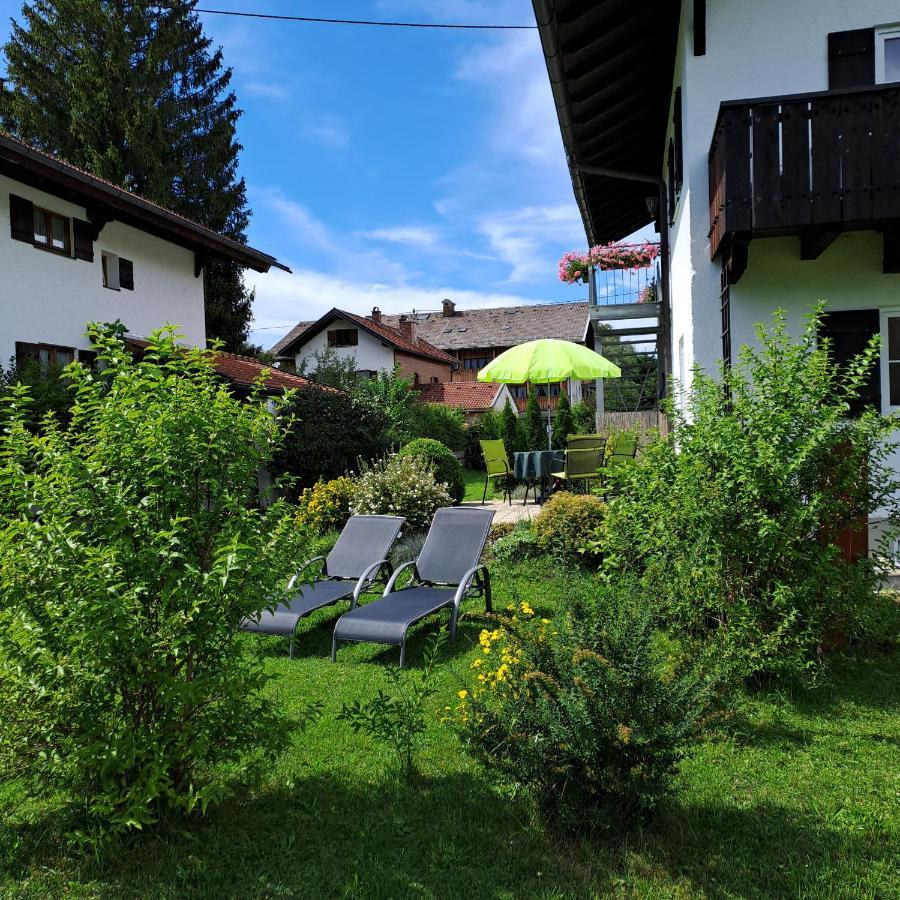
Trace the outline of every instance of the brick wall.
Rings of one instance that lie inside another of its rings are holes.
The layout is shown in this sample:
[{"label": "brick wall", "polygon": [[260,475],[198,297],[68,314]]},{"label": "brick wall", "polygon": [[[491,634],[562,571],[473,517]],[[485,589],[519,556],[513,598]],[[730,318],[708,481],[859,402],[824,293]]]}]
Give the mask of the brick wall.
[{"label": "brick wall", "polygon": [[440,382],[449,382],[451,378],[451,364],[425,359],[395,349],[395,363],[399,365],[401,376],[415,381],[418,375],[418,384],[429,384],[434,377]]}]

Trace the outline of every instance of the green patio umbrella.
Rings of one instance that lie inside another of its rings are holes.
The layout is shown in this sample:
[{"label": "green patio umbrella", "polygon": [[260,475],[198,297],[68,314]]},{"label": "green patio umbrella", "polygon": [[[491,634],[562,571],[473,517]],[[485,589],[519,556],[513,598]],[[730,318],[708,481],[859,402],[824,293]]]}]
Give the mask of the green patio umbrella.
[{"label": "green patio umbrella", "polygon": [[[621,376],[621,369],[602,356],[582,345],[555,339],[541,339],[522,344],[507,350],[478,372],[478,381],[491,383],[520,384],[528,382],[535,384],[546,384],[564,381],[568,379],[593,380],[600,378],[617,378]],[[552,431],[548,404],[548,445],[552,447]]]}]

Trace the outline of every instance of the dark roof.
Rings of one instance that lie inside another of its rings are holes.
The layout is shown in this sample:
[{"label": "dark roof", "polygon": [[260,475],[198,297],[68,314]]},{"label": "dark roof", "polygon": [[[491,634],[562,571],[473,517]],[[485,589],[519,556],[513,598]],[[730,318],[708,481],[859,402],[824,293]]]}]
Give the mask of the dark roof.
[{"label": "dark roof", "polygon": [[[416,314],[416,333],[441,350],[454,350],[484,348],[504,348],[540,338],[555,338],[580,343],[584,342],[589,319],[587,302],[538,304],[484,309],[457,309],[451,317],[445,317],[441,311]],[[399,316],[384,316],[382,321],[392,326],[396,326]]]},{"label": "dark roof", "polygon": [[419,398],[421,402],[439,403],[448,406],[460,408],[470,412],[481,412],[491,408],[503,385],[478,382],[448,382],[423,385],[419,390]]},{"label": "dark roof", "polygon": [[622,239],[652,221],[645,198],[656,195],[658,188],[652,183],[630,180],[584,171],[584,167],[623,171],[657,180],[662,176],[665,151],[665,136],[671,95],[681,0],[532,0],[576,196],[590,245]]},{"label": "dark roof", "polygon": [[304,343],[322,331],[329,323],[338,318],[345,319],[353,322],[374,336],[403,352],[452,365],[456,363],[455,358],[418,336],[418,327],[415,341],[410,341],[396,329],[385,324],[380,324],[369,318],[334,308],[318,320],[296,334],[298,326],[285,338],[278,342],[273,349],[279,356],[289,355],[297,344]]},{"label": "dark roof", "polygon": [[296,338],[314,324],[314,321],[300,321],[290,331],[270,348],[270,352],[277,356],[282,355],[282,350],[292,344]]},{"label": "dark roof", "polygon": [[229,258],[243,267],[266,273],[272,266],[291,271],[273,257],[238,241],[222,235],[189,219],[25,143],[0,130],[0,173],[86,208],[94,213],[97,221],[119,221],[192,250],[199,254]]}]

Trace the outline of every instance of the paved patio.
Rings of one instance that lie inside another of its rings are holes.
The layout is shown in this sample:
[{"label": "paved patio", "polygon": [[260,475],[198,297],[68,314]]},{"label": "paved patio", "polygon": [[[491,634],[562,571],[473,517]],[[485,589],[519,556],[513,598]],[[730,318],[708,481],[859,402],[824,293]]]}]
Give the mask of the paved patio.
[{"label": "paved patio", "polygon": [[[495,511],[493,524],[506,523],[515,523],[522,520],[530,520],[542,508],[531,500],[523,506],[522,500],[513,500],[512,505],[506,502],[494,501],[488,501],[484,506]],[[462,506],[481,507],[480,501],[469,501],[462,504]]]}]

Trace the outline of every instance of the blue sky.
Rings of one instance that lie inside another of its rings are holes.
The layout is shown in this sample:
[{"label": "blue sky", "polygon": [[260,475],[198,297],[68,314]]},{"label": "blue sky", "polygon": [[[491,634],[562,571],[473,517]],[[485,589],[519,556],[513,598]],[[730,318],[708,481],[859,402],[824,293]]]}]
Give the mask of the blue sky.
[{"label": "blue sky", "polygon": [[[445,295],[464,307],[583,298],[584,288],[559,283],[555,263],[565,250],[584,247],[585,238],[573,196],[537,32],[460,32],[281,23],[204,15],[204,25],[234,71],[234,88],[244,112],[238,132],[244,147],[240,163],[253,213],[249,242],[288,264],[294,273],[248,274],[256,289],[253,340],[267,348],[297,320],[315,318],[334,305],[367,314],[375,303],[387,312],[437,308]],[[306,15],[534,24],[530,0],[239,0],[216,0],[199,6]],[[5,40],[9,16],[18,12],[19,0],[0,0],[5,9],[0,35]]]}]

